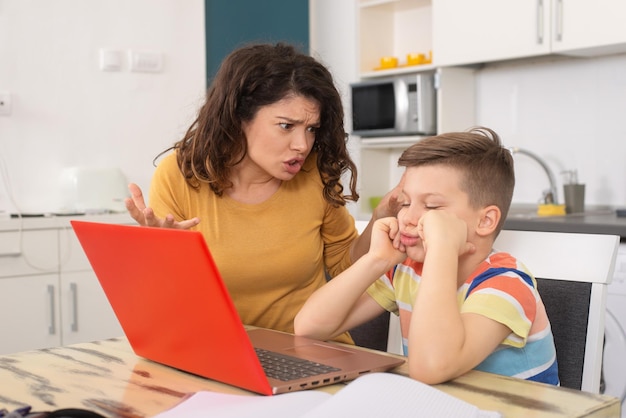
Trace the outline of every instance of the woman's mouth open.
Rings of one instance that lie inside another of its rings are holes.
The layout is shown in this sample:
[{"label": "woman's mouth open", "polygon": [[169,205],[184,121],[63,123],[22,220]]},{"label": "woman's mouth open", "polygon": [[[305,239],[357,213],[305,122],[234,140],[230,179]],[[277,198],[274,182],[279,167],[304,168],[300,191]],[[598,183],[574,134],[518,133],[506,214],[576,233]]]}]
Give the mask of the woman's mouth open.
[{"label": "woman's mouth open", "polygon": [[286,170],[289,174],[293,175],[297,174],[300,170],[303,164],[304,160],[302,159],[292,159],[292,160],[285,161],[284,166]]}]

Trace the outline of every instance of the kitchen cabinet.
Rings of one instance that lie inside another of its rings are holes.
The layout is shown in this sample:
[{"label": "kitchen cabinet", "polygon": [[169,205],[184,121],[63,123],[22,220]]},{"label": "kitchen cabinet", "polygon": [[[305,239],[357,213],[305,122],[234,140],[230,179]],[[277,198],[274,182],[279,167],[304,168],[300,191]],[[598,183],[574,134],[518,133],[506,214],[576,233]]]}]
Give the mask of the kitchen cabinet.
[{"label": "kitchen cabinet", "polygon": [[626,19],[626,3],[622,0],[595,0],[591,2],[584,0],[552,0],[552,51],[564,53],[568,55],[590,56],[626,52],[626,27],[623,23]]},{"label": "kitchen cabinet", "polygon": [[7,353],[26,349],[46,347],[60,344],[59,327],[58,284],[59,280],[58,263],[58,234],[56,230],[46,230],[24,231],[15,230],[0,233],[0,293],[2,301],[0,305],[0,353]]},{"label": "kitchen cabinet", "polygon": [[[75,343],[120,336],[123,332],[75,236],[67,219],[53,219],[30,220],[31,225],[25,225],[18,221],[3,221],[0,225],[0,334],[0,354]],[[103,217],[92,220],[122,223],[132,223],[127,216],[115,217]]]},{"label": "kitchen cabinet", "polygon": [[626,17],[626,3],[621,0],[600,0],[592,2],[581,0],[516,0],[504,2],[496,0],[475,0],[470,2],[459,0],[433,0],[432,11],[433,29],[432,40],[436,65],[461,65],[554,54],[581,56],[599,55],[626,51],[626,29],[622,23]]},{"label": "kitchen cabinet", "polygon": [[0,333],[2,337],[0,343],[0,354],[4,354],[33,349],[61,345],[59,333],[59,310],[57,293],[58,279],[58,274],[42,274],[20,277],[0,277],[0,293],[2,302],[0,306]]},{"label": "kitchen cabinet", "polygon": [[60,294],[62,341],[63,345],[90,341],[119,336],[124,334],[122,329],[81,247],[79,242],[71,228],[64,228],[59,230],[60,254],[61,258],[59,290]]}]

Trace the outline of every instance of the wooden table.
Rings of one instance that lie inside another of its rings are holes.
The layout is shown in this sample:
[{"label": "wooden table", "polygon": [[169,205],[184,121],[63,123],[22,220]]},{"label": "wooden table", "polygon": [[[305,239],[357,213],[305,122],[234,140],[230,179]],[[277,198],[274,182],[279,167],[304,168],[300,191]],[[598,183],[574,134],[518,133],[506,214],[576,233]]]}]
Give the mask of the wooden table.
[{"label": "wooden table", "polygon": [[[33,406],[33,410],[50,410],[72,407],[90,409],[110,417],[149,417],[177,404],[187,395],[202,390],[257,396],[250,392],[189,374],[138,357],[133,353],[125,337],[107,340],[17,353],[0,357],[0,408],[14,409],[25,404]],[[438,389],[471,403],[482,409],[500,411],[504,417],[619,417],[620,407],[619,399],[604,395],[598,395],[485,373],[473,371],[448,383],[436,385]],[[341,389],[344,385],[339,384],[320,389],[333,393]],[[395,373],[407,375],[407,365],[394,369]]]}]

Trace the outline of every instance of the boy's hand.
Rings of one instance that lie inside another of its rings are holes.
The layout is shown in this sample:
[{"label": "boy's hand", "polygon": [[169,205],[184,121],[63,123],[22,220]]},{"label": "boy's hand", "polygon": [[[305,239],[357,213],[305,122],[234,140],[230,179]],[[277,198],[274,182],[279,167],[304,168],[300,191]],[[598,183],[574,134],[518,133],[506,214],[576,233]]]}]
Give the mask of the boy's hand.
[{"label": "boy's hand", "polygon": [[441,248],[441,246],[452,246],[456,249],[458,256],[474,253],[476,247],[468,241],[467,237],[468,227],[465,221],[453,214],[444,210],[430,210],[424,214],[418,223],[417,229],[423,243],[425,252],[430,248]]},{"label": "boy's hand", "polygon": [[399,245],[399,225],[396,217],[387,217],[379,219],[374,223],[371,236],[371,241],[369,254],[379,259],[387,261],[390,268],[397,264],[402,263],[406,258],[404,247]]}]

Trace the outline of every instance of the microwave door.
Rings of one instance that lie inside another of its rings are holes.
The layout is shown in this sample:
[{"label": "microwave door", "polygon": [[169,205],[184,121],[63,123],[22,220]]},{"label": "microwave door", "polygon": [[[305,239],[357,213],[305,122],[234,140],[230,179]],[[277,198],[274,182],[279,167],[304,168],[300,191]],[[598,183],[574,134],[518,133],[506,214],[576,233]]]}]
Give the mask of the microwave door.
[{"label": "microwave door", "polygon": [[384,83],[365,83],[358,85],[352,86],[352,105],[353,133],[362,136],[378,136],[391,135],[396,132],[396,116],[397,112],[395,102],[395,85],[391,82]]},{"label": "microwave door", "polygon": [[395,131],[399,133],[411,131],[410,120],[411,115],[409,113],[409,84],[403,79],[399,79],[394,82],[394,91],[396,95],[394,99],[395,105]]},{"label": "microwave door", "polygon": [[424,134],[435,134],[436,130],[436,90],[434,84],[434,75],[430,74],[422,74],[417,77],[415,86],[409,89],[410,103],[416,107],[408,110],[412,119],[410,123],[413,123],[415,131]]}]

